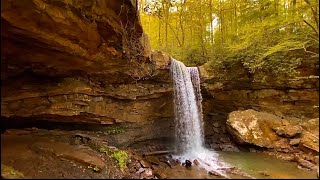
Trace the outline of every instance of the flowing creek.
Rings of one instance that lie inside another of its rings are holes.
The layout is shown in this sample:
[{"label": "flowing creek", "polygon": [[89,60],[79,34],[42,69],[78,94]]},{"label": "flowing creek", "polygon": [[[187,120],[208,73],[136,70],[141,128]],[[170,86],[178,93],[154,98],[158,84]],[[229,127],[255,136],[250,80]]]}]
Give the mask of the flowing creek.
[{"label": "flowing creek", "polygon": [[[286,161],[264,154],[260,153],[246,152],[215,152],[219,154],[219,158],[218,159],[226,162],[235,167],[239,168],[243,172],[248,174],[254,178],[258,178],[260,179],[265,178],[278,179],[276,178],[285,179],[316,179],[317,177],[316,173],[308,170],[303,169],[299,169],[295,163]],[[210,176],[204,169],[199,168],[195,166],[188,168],[181,166],[179,166],[175,168],[165,168],[164,172],[165,171],[168,178],[171,178],[184,179],[182,178],[195,179],[199,178],[216,179],[220,177]],[[245,177],[235,174],[228,174],[228,178],[243,178]]]},{"label": "flowing creek", "polygon": [[219,152],[219,158],[225,161],[234,166],[239,168],[243,171],[256,178],[283,178],[287,179],[294,178],[294,179],[299,178],[316,178],[317,176],[315,172],[310,171],[303,169],[299,169],[295,163],[279,159],[262,153],[244,152]]}]

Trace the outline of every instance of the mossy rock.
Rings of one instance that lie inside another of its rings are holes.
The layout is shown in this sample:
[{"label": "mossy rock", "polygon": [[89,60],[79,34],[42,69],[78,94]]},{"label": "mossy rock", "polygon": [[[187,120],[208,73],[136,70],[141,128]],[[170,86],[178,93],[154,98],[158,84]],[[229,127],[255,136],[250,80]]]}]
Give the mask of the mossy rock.
[{"label": "mossy rock", "polygon": [[24,178],[24,175],[20,172],[9,166],[1,164],[1,177],[5,179],[17,179]]}]

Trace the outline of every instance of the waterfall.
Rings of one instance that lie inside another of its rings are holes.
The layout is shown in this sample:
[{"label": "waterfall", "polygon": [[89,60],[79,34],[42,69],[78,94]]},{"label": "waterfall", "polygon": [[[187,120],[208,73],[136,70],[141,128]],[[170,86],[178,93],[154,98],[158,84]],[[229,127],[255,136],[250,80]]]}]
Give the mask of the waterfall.
[{"label": "waterfall", "polygon": [[175,145],[177,154],[174,157],[183,161],[187,159],[192,161],[196,158],[204,168],[208,170],[214,170],[219,171],[218,169],[226,165],[221,162],[218,162],[217,157],[218,156],[214,151],[208,150],[204,147],[204,133],[203,126],[202,107],[201,103],[202,99],[200,85],[200,81],[199,72],[197,67],[187,67],[181,62],[171,58],[171,65],[170,70],[173,81],[174,95],[175,128]]},{"label": "waterfall", "polygon": [[195,95],[196,101],[197,106],[198,110],[200,124],[201,138],[203,141],[204,137],[203,122],[202,105],[202,97],[200,85],[200,75],[197,67],[187,67],[188,71],[189,72]]},{"label": "waterfall", "polygon": [[176,128],[175,128],[177,147],[177,151],[181,153],[187,152],[191,152],[199,150],[203,145],[203,141],[201,127],[201,118],[198,104],[197,103],[197,99],[191,79],[191,74],[182,62],[173,60],[171,63],[171,71],[174,84],[173,83],[174,91],[174,102],[175,122]]}]

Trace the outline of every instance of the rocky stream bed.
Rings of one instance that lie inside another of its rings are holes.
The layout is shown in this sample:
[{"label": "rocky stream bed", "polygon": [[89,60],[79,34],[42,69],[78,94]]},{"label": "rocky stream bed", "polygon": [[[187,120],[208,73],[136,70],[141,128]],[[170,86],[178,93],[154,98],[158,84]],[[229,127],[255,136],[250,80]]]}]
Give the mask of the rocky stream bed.
[{"label": "rocky stream bed", "polygon": [[[122,130],[115,128],[108,128],[103,131],[74,130],[56,129],[47,129],[32,127],[31,128],[9,129],[5,130],[1,135],[1,174],[3,178],[141,178],[145,179],[172,178],[205,178],[209,179],[226,178],[213,171],[209,172],[199,167],[199,162],[195,161],[191,162],[191,166],[189,168],[185,162],[180,162],[172,158],[172,151],[174,143],[167,139],[157,139],[138,142],[126,147],[115,147],[110,137],[120,135]],[[220,159],[232,165],[224,170],[229,178],[316,178],[317,174],[315,170],[307,169],[296,163],[279,159],[261,152],[230,152],[217,151]],[[122,154],[118,152],[126,152]]]}]

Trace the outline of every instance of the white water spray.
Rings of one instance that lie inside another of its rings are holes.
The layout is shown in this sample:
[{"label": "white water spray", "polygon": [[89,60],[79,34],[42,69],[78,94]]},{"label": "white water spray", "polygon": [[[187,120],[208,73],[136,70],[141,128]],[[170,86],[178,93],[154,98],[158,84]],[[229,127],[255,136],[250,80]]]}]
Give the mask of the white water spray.
[{"label": "white water spray", "polygon": [[176,152],[179,154],[173,157],[181,161],[190,160],[192,161],[196,159],[200,162],[200,165],[208,171],[213,170],[222,174],[225,174],[218,168],[227,167],[227,165],[221,162],[218,162],[218,155],[213,151],[204,148],[203,144],[204,136],[203,125],[202,108],[201,103],[202,99],[200,85],[200,81],[199,72],[197,67],[186,67],[182,62],[172,59],[170,68],[173,81],[174,95],[175,128],[176,146]]}]

